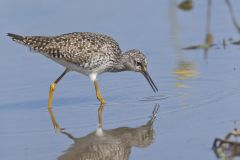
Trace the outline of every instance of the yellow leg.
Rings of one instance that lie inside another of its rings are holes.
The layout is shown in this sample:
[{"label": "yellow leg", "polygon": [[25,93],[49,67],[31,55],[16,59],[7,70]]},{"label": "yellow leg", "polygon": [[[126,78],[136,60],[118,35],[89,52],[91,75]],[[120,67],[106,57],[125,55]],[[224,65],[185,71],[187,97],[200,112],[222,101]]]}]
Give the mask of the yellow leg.
[{"label": "yellow leg", "polygon": [[99,128],[102,128],[102,123],[103,125],[102,118],[102,112],[104,108],[104,104],[101,104],[98,109],[98,118],[99,124]]},{"label": "yellow leg", "polygon": [[95,79],[94,82],[96,94],[97,99],[99,100],[101,104],[105,104],[105,101],[101,95],[98,85],[97,81]]},{"label": "yellow leg", "polygon": [[67,67],[64,72],[50,85],[49,95],[48,104],[48,109],[51,109],[52,107],[53,95],[57,84],[63,77],[68,71]]},{"label": "yellow leg", "polygon": [[59,127],[59,126],[56,120],[51,108],[48,108],[49,113],[54,127],[54,129],[57,129],[58,131]]},{"label": "yellow leg", "polygon": [[51,109],[52,107],[52,105],[53,95],[57,84],[54,82],[50,85],[49,95],[48,104],[48,109]]}]

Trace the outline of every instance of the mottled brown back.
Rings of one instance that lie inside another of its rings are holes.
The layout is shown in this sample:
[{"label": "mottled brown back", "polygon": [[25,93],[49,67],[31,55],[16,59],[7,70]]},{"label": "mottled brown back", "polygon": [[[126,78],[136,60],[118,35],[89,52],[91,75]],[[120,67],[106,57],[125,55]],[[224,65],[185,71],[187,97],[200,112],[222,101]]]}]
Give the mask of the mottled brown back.
[{"label": "mottled brown back", "polygon": [[14,34],[8,33],[8,36],[12,37],[13,40],[19,43],[27,46],[34,51],[42,53],[48,57],[64,59],[65,60],[74,63],[81,63],[81,61],[85,61],[88,59],[84,59],[84,57],[88,58],[87,54],[91,55],[91,53],[102,54],[117,53],[121,54],[121,51],[118,44],[115,40],[108,36],[95,33],[85,32],[76,32],[72,33],[64,34],[57,36],[22,36]]}]

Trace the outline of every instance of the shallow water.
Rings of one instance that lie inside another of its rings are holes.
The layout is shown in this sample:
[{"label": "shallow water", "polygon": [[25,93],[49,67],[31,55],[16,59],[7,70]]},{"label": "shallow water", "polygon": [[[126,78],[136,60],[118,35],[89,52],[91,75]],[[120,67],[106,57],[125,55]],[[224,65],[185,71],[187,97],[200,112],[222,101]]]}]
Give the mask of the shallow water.
[{"label": "shallow water", "polygon": [[[215,137],[223,137],[235,127],[234,121],[239,121],[240,91],[240,81],[239,46],[227,45],[225,50],[221,44],[223,39],[233,38],[238,41],[239,35],[232,24],[230,15],[224,1],[213,2],[211,29],[216,45],[209,50],[208,57],[204,57],[203,50],[177,50],[177,46],[184,47],[204,42],[207,3],[203,1],[196,1],[193,10],[188,12],[177,10],[175,18],[171,7],[171,1],[130,1],[126,0],[115,2],[109,0],[103,2],[92,0],[84,2],[76,1],[60,2],[56,0],[50,1],[45,0],[37,2],[28,0],[22,1],[8,0],[10,1],[0,1],[1,25],[0,32],[1,36],[0,83],[0,158],[7,160],[56,159],[67,152],[74,142],[65,135],[54,131],[47,107],[48,91],[50,83],[65,69],[38,54],[32,53],[23,46],[14,43],[4,34],[11,32],[26,35],[53,35],[76,31],[87,31],[104,33],[112,36],[117,40],[124,51],[133,48],[138,48],[146,53],[149,63],[149,73],[159,89],[158,93],[154,94],[144,77],[140,74],[128,72],[104,74],[98,77],[101,92],[108,103],[104,108],[103,115],[103,133],[108,133],[109,130],[117,130],[122,127],[137,128],[147,123],[155,106],[160,105],[158,115],[153,125],[155,132],[153,141],[143,148],[133,146],[131,150],[130,159],[216,159],[211,147]],[[59,84],[55,93],[53,103],[53,112],[58,124],[75,137],[84,139],[87,135],[96,131],[98,127],[98,102],[95,97],[94,88],[88,78],[77,73],[69,73]],[[240,19],[240,2],[233,1],[236,17]],[[115,141],[106,136],[104,140],[115,145],[121,140]],[[182,66],[187,66],[187,73],[181,74]]]}]

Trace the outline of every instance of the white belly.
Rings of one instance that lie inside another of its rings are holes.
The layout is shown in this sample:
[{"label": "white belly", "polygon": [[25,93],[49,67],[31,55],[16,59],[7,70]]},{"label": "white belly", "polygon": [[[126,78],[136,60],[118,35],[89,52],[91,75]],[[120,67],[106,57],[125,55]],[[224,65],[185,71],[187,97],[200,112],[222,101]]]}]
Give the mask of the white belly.
[{"label": "white belly", "polygon": [[102,73],[104,69],[105,68],[99,68],[95,70],[87,70],[82,67],[72,63],[69,63],[65,61],[57,59],[53,59],[51,58],[52,60],[61,65],[69,69],[70,70],[78,72],[83,74],[89,77],[92,82],[97,79],[97,75]]},{"label": "white belly", "polygon": [[57,59],[53,59],[54,61],[69,69],[70,70],[78,72],[88,76],[92,73],[90,70],[87,70],[82,67],[75,64],[71,63],[61,60]]}]

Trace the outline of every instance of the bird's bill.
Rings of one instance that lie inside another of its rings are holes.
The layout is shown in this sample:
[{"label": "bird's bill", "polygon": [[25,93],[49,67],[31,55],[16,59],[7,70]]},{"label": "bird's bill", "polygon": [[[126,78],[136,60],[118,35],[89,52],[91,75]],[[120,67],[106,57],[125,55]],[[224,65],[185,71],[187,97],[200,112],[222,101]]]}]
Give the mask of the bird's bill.
[{"label": "bird's bill", "polygon": [[158,90],[156,86],[150,76],[148,72],[147,71],[143,71],[142,73],[148,82],[155,93],[159,91]]}]

